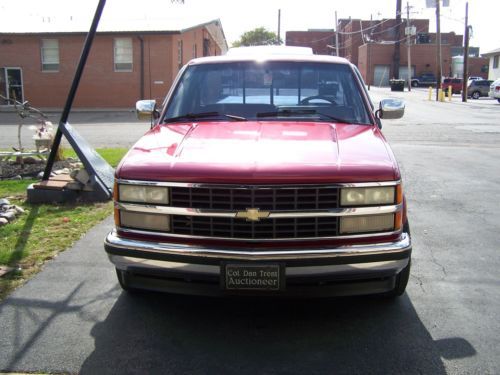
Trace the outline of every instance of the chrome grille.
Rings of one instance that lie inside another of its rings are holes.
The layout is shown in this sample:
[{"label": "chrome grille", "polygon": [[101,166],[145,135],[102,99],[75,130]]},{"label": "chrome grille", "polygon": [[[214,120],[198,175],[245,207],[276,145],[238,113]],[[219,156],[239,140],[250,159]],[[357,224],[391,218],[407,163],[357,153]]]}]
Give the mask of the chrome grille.
[{"label": "chrome grille", "polygon": [[172,217],[172,233],[185,235],[243,239],[272,239],[330,237],[338,235],[338,217],[288,218],[270,219],[266,219],[256,222],[251,222],[240,219],[230,218],[174,215]]},{"label": "chrome grille", "polygon": [[275,187],[223,188],[171,187],[171,205],[175,207],[183,207],[205,209],[238,210],[245,210],[248,208],[258,208],[261,210],[303,210],[326,209],[338,208],[339,204],[339,189],[335,187],[293,187],[289,188]]}]

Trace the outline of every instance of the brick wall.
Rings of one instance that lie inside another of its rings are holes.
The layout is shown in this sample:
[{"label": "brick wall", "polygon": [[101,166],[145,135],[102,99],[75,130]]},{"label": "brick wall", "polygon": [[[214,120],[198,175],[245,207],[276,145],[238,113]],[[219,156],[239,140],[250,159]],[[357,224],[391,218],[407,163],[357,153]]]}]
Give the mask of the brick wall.
[{"label": "brick wall", "polygon": [[[177,42],[182,40],[183,46],[182,66],[193,57],[193,47],[196,43],[197,57],[203,56],[203,38],[209,39],[210,43],[209,55],[221,55],[221,50],[204,27],[198,27],[180,34],[149,34],[141,35],[136,33],[104,34],[96,35],[74,102],[74,107],[87,108],[133,108],[137,100],[147,98],[155,99],[161,104],[179,70]],[[15,67],[22,68],[24,96],[25,100],[29,100],[36,107],[63,108],[79,59],[86,35],[12,35],[2,34],[0,38],[0,67]],[[116,37],[128,37],[132,39],[133,53],[133,66],[131,72],[114,71],[114,41]],[[43,38],[57,39],[59,43],[59,70],[55,72],[43,72],[41,68],[41,42]],[[143,62],[141,65],[141,43],[144,51]]]},{"label": "brick wall", "polygon": [[314,54],[329,55],[335,55],[335,49],[327,46],[335,46],[335,32],[332,30],[327,30],[323,31],[290,31],[286,32],[286,46],[291,46],[312,47]]},{"label": "brick wall", "polygon": [[489,58],[479,57],[469,57],[468,62],[468,76],[477,76],[481,77],[485,79],[488,79]]},{"label": "brick wall", "polygon": [[[393,78],[392,65],[392,59],[394,48],[394,44],[372,44],[370,46],[366,45],[359,46],[359,58],[358,67],[366,83],[373,84],[373,73],[375,65],[386,65],[391,66],[389,76]],[[411,46],[411,64],[415,69],[415,74],[419,75],[425,72],[430,72],[435,73],[437,69],[436,49],[436,45],[432,44],[421,44]],[[442,61],[443,75],[446,76],[451,73],[451,49],[449,45],[442,45]],[[400,48],[400,66],[407,66],[407,52],[406,45],[401,44]],[[371,70],[368,69],[368,62],[370,61]],[[371,72],[370,77],[367,72]]]}]

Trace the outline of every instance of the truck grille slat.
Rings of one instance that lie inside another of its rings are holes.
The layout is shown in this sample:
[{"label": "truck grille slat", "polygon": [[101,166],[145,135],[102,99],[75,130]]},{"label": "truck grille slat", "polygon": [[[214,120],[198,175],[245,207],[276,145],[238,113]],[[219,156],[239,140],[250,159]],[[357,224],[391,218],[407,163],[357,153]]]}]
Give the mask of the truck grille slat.
[{"label": "truck grille slat", "polygon": [[334,217],[318,218],[272,219],[268,219],[257,222],[247,222],[240,219],[232,218],[219,218],[175,215],[172,218],[172,232],[178,234],[232,238],[262,239],[267,238],[292,238],[296,237],[307,238],[312,238],[320,236],[333,236],[337,235],[338,229],[338,218]]},{"label": "truck grille slat", "polygon": [[[339,189],[335,187],[275,187],[222,188],[216,187],[204,188],[192,187],[171,187],[171,205],[175,207],[184,207],[198,209],[228,210],[233,211],[251,208],[257,208],[263,211],[274,211],[287,210],[294,211],[322,209],[333,209],[339,207]],[[233,218],[172,215],[172,233],[177,234],[213,237],[251,239],[309,238],[333,236],[338,235],[338,217],[291,218],[265,219],[254,222]]]},{"label": "truck grille slat", "polygon": [[207,188],[171,187],[171,205],[177,207],[184,207],[206,209],[244,210],[248,208],[258,208],[261,210],[291,210],[314,209],[330,209],[338,207],[338,188],[332,188],[328,187],[322,188],[271,188],[261,189],[257,188],[241,189]]}]

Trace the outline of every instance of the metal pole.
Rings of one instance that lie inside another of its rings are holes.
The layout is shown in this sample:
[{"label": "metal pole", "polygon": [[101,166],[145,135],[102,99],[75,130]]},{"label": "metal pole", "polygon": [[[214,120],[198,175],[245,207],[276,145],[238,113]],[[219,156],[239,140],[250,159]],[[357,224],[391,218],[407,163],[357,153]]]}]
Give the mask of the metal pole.
[{"label": "metal pole", "polygon": [[339,56],[339,41],[338,24],[337,15],[337,11],[335,11],[335,36],[336,40],[335,44],[336,50],[336,56]]},{"label": "metal pole", "polygon": [[92,44],[96,31],[106,0],[99,0],[91,27],[87,35],[78,66],[68,95],[67,100],[60,119],[59,124],[51,149],[47,162],[43,177],[44,182],[49,179],[53,166],[57,152],[60,146],[62,135],[61,127],[64,127],[67,121],[76,93]]},{"label": "metal pole", "polygon": [[277,42],[277,45],[280,45],[281,44],[280,39],[280,29],[281,13],[281,9],[279,9],[278,12],[278,25],[277,40],[278,38]]},{"label": "metal pole", "polygon": [[437,42],[437,75],[436,80],[437,78],[436,91],[436,101],[439,101],[439,90],[441,87],[441,79],[442,75],[441,62],[441,44],[440,21],[440,0],[436,0],[436,26],[437,34],[436,32]]},{"label": "metal pole", "polygon": [[465,17],[465,21],[464,44],[464,52],[463,71],[462,94],[462,102],[467,102],[468,74],[468,66],[469,44],[469,37],[468,14],[468,2],[466,2]]},{"label": "metal pole", "polygon": [[409,11],[410,9],[409,2],[407,2],[407,60],[408,66],[407,75],[408,87],[408,91],[411,91],[411,77],[412,73],[411,68],[411,54],[410,50],[411,46],[411,39],[410,24]]}]

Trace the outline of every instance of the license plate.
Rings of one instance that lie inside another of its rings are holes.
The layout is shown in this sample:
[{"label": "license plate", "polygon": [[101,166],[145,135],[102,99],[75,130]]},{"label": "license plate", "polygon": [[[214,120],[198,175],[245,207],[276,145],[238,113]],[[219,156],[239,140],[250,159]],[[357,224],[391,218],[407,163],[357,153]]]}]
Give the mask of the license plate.
[{"label": "license plate", "polygon": [[276,291],[284,289],[284,273],[281,266],[277,264],[254,265],[248,264],[225,264],[223,267],[223,287],[227,290],[255,290]]}]

